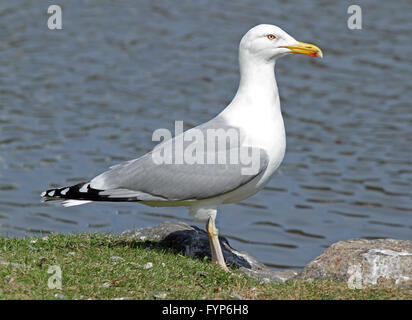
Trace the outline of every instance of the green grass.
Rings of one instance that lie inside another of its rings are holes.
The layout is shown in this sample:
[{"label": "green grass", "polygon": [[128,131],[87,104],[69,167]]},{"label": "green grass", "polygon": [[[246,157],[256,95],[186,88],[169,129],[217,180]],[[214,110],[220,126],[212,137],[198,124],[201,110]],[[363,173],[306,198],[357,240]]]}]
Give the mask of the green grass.
[{"label": "green grass", "polygon": [[[281,284],[262,283],[249,278],[238,271],[227,273],[209,261],[191,258],[161,247],[156,242],[142,241],[125,237],[102,234],[85,234],[81,235],[53,235],[45,237],[18,239],[0,238],[0,299],[113,299],[117,298],[132,299],[237,299],[241,297],[245,299],[412,299],[412,291],[389,289],[376,289],[350,290],[346,284],[329,281],[318,281],[314,282],[292,281]],[[48,278],[54,274],[47,273],[49,266],[60,266],[62,273],[62,289],[48,289]],[[154,266],[150,268],[143,267],[150,262]]]}]

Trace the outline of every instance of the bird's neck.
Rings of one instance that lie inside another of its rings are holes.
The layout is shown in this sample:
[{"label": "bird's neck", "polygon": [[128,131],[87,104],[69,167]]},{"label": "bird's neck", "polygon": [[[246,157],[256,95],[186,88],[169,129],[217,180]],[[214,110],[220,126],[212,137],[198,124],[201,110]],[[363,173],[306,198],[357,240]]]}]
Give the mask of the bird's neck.
[{"label": "bird's neck", "polygon": [[233,117],[233,114],[242,114],[254,117],[252,113],[256,112],[270,116],[275,116],[280,115],[280,104],[278,90],[275,78],[275,74],[274,70],[275,66],[275,62],[273,61],[268,62],[256,61],[250,59],[240,60],[240,81],[238,90],[234,98],[231,103],[222,113],[223,116],[228,116]]},{"label": "bird's neck", "polygon": [[274,70],[275,66],[275,61],[266,62],[249,60],[250,61],[241,61],[240,66],[240,80],[238,92],[240,94],[253,94],[256,98],[258,94],[263,95],[267,98],[271,98],[278,95],[278,91],[276,83]]}]

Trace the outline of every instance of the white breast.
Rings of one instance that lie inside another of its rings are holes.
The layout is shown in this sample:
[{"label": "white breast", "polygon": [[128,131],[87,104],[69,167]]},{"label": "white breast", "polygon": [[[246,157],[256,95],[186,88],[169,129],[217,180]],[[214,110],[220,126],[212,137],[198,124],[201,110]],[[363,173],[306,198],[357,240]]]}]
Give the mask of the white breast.
[{"label": "white breast", "polygon": [[264,174],[228,194],[224,198],[223,203],[228,203],[240,201],[253,195],[265,186],[281,163],[285,154],[286,142],[284,125],[278,102],[277,104],[268,104],[260,108],[258,112],[251,112],[253,106],[246,108],[238,108],[235,112],[231,113],[228,121],[231,125],[242,128],[245,140],[241,145],[248,146],[259,147],[265,151],[269,158],[269,162]]}]

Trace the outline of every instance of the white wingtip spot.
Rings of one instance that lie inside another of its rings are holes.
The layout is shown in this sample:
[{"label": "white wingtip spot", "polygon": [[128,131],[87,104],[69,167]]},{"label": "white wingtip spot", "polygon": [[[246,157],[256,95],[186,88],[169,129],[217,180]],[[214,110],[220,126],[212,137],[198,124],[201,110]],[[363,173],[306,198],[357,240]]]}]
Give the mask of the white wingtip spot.
[{"label": "white wingtip spot", "polygon": [[46,196],[46,192],[45,191],[41,193],[41,197],[45,197]]},{"label": "white wingtip spot", "polygon": [[88,191],[88,187],[90,184],[88,183],[86,184],[84,184],[79,190],[79,192],[86,193]]},{"label": "white wingtip spot", "polygon": [[53,197],[55,193],[55,190],[53,190],[49,192],[48,196]]},{"label": "white wingtip spot", "polygon": [[62,195],[66,195],[66,194],[69,190],[69,188],[66,188],[59,193]]},{"label": "white wingtip spot", "polygon": [[62,204],[64,207],[68,207],[80,205],[85,204],[93,201],[87,200],[66,200],[62,202]]}]

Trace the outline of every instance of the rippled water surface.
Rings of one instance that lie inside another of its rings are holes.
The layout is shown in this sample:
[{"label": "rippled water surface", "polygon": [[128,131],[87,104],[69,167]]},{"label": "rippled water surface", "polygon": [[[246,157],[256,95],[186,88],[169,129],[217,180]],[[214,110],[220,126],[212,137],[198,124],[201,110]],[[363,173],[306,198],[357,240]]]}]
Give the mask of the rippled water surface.
[{"label": "rippled water surface", "polygon": [[218,217],[218,226],[235,248],[248,251],[273,268],[299,268],[318,255],[331,243],[348,238],[391,238],[412,240],[412,47],[409,40],[412,27],[412,3],[408,1],[379,2],[362,0],[363,30],[349,30],[346,24],[348,3],[321,1],[178,1],[120,1],[98,0],[66,2],[63,6],[63,31],[47,30],[47,1],[18,1],[0,2],[0,234],[12,237],[39,233],[120,232],[129,228],[153,225],[165,221],[191,221],[184,208],[153,208],[135,204],[94,204],[64,209],[57,203],[41,203],[39,195],[45,188],[77,183],[91,178],[115,164],[141,155],[153,147],[152,134],[156,128],[174,128],[174,120],[183,120],[188,127],[204,122],[218,113],[233,98],[238,82],[237,48],[241,35],[258,23],[276,23],[299,40],[316,44],[324,50],[324,59],[313,59],[306,56],[292,56],[277,61],[276,72],[287,134],[287,153],[281,168],[263,191],[241,203],[223,206]]}]

